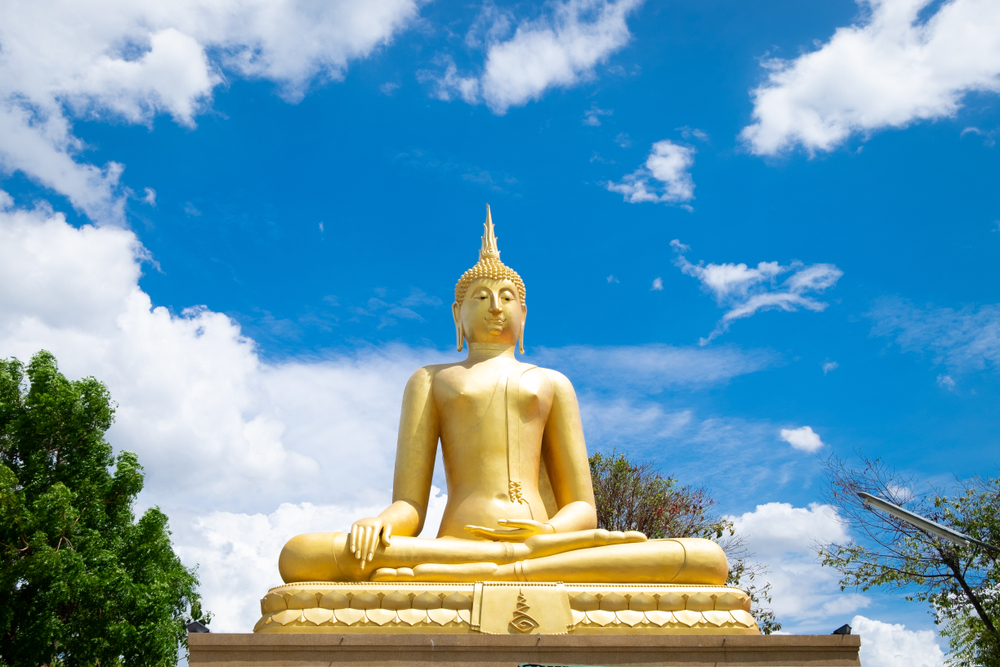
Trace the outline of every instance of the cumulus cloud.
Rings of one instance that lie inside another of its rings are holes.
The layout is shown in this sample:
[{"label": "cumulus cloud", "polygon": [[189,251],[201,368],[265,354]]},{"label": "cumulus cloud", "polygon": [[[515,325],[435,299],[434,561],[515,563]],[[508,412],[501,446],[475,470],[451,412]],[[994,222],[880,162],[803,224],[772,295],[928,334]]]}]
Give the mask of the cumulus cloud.
[{"label": "cumulus cloud", "polygon": [[[318,531],[346,531],[357,518],[376,515],[391,502],[390,494],[385,492],[378,502],[369,504],[315,505],[307,502],[296,504],[282,503],[274,512],[253,514],[216,511],[197,517],[179,533],[175,530],[178,553],[186,563],[198,563],[200,586],[208,607],[215,615],[211,628],[217,632],[249,632],[260,617],[259,599],[268,588],[282,583],[277,568],[277,556],[285,542],[293,535]],[[424,530],[421,535],[425,537],[436,535],[447,498],[433,487]]]},{"label": "cumulus cloud", "polygon": [[862,664],[883,667],[942,667],[946,664],[945,655],[936,641],[935,634],[932,630],[915,631],[906,630],[904,625],[887,623],[857,615],[850,623],[853,633],[861,636],[861,646],[860,655]]},{"label": "cumulus cloud", "polygon": [[609,182],[604,185],[608,190],[622,194],[626,202],[631,203],[651,202],[656,203],[682,203],[694,199],[694,183],[689,170],[694,164],[695,148],[679,145],[666,139],[653,144],[651,151],[643,167],[625,176],[620,183]]},{"label": "cumulus cloud", "polygon": [[[593,69],[627,44],[631,36],[626,21],[627,16],[641,5],[641,0],[567,0],[551,4],[551,11],[536,19],[521,22],[510,37],[504,40],[511,21],[509,15],[493,10],[482,15],[466,41],[473,45],[486,44],[486,60],[480,75],[460,75],[452,57],[443,57],[438,64],[444,71],[435,72],[425,71],[420,74],[421,79],[434,82],[434,96],[443,100],[459,98],[471,104],[485,103],[494,114],[503,115],[511,107],[521,106],[538,99],[548,90],[555,87],[568,88],[593,77]],[[484,22],[492,26],[484,30]]]},{"label": "cumulus cloud", "polygon": [[832,371],[837,369],[839,366],[838,362],[832,361],[828,361],[821,364],[822,368],[824,375],[825,375]]},{"label": "cumulus cloud", "polygon": [[814,432],[810,426],[803,426],[795,429],[780,429],[780,435],[782,440],[786,441],[794,448],[798,450],[810,453],[815,453],[824,446],[819,435]]},{"label": "cumulus cloud", "polygon": [[[935,364],[943,365],[957,373],[989,369],[1000,372],[1000,304],[990,304],[979,306],[966,306],[960,309],[944,308],[931,305],[921,307],[897,298],[878,299],[868,314],[875,322],[872,335],[891,337],[903,351],[931,355]],[[938,381],[944,386],[949,383],[944,378],[953,379],[943,374]]]},{"label": "cumulus cloud", "polygon": [[767,579],[772,585],[772,606],[785,629],[794,633],[828,633],[846,621],[845,616],[869,605],[871,599],[861,594],[840,592],[837,572],[820,564],[814,545],[821,543],[844,543],[850,540],[846,525],[832,506],[813,503],[806,507],[795,507],[787,503],[768,503],[738,517],[731,517],[738,534],[744,535],[749,549],[758,561],[766,565],[769,571]]},{"label": "cumulus cloud", "polygon": [[94,222],[124,223],[126,193],[120,182],[123,166],[112,161],[103,166],[88,164],[82,158],[86,146],[73,134],[72,121],[77,118],[112,120],[149,125],[158,114],[168,114],[181,125],[193,126],[197,114],[210,104],[214,88],[231,76],[274,80],[286,100],[299,100],[314,81],[342,79],[351,60],[365,57],[417,17],[418,0],[342,0],[309,7],[293,2],[187,0],[126,2],[99,0],[13,0],[0,6],[0,171],[18,171],[65,196]]},{"label": "cumulus cloud", "polygon": [[[705,290],[713,294],[719,306],[728,309],[709,337],[700,339],[703,346],[727,330],[733,321],[752,316],[758,312],[777,309],[792,313],[801,308],[818,312],[822,311],[829,305],[816,299],[810,294],[822,292],[836,284],[843,272],[833,264],[806,265],[797,261],[782,266],[777,262],[761,262],[753,269],[742,263],[715,264],[700,262],[696,265],[690,262],[684,254],[691,249],[676,239],[670,242],[676,253],[675,264],[686,274],[698,279]],[[780,285],[775,278],[786,273],[790,274]]]},{"label": "cumulus cloud", "polygon": [[791,60],[772,59],[762,62],[769,72],[764,83],[754,91],[754,123],[742,130],[741,137],[756,155],[773,155],[799,145],[808,151],[830,151],[854,134],[866,134],[886,127],[901,128],[915,121],[955,116],[968,92],[1000,92],[1000,6],[994,0],[953,0],[941,3],[926,20],[920,15],[933,4],[931,0],[859,0],[863,19],[856,24],[838,29],[830,40],[817,49]]},{"label": "cumulus cloud", "polygon": [[662,278],[658,277],[652,281],[651,291],[662,291],[663,287]]}]

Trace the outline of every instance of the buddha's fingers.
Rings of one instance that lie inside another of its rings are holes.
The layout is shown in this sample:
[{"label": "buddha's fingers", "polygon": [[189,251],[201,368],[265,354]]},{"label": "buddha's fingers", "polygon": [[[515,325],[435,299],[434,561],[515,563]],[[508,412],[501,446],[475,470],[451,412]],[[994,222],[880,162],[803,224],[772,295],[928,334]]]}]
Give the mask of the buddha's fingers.
[{"label": "buddha's fingers", "polygon": [[529,550],[529,558],[537,558],[582,549],[627,543],[643,542],[647,540],[646,536],[637,531],[622,532],[599,529],[540,535],[529,538],[525,543]]}]

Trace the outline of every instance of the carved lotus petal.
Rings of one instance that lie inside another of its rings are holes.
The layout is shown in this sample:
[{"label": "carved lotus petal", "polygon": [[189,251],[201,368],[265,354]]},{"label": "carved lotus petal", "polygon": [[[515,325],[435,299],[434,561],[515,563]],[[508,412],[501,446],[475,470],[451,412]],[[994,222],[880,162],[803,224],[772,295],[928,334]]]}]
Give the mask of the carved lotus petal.
[{"label": "carved lotus petal", "polygon": [[258,620],[253,629],[255,633],[262,627],[266,625],[270,620],[270,616],[265,616]]},{"label": "carved lotus petal", "polygon": [[283,610],[288,608],[286,602],[283,596],[273,593],[268,593],[261,601],[262,614]]},{"label": "carved lotus petal", "polygon": [[287,603],[288,609],[307,609],[316,607],[318,603],[315,593],[307,591],[298,591],[288,599]]},{"label": "carved lotus petal", "polygon": [[346,595],[338,591],[332,591],[325,594],[320,601],[319,606],[323,608],[332,610],[341,609],[349,608],[349,601]]},{"label": "carved lotus petal", "polygon": [[385,596],[381,602],[381,608],[389,610],[396,610],[409,609],[411,606],[411,602],[409,596],[399,591],[395,591]]},{"label": "carved lotus petal", "polygon": [[316,625],[320,625],[329,621],[333,618],[334,613],[333,610],[319,608],[303,609],[303,614],[306,620]]},{"label": "carved lotus petal", "polygon": [[427,611],[428,617],[435,623],[442,626],[457,619],[457,613],[455,610],[447,609],[431,609]]},{"label": "carved lotus petal", "polygon": [[372,608],[365,611],[368,620],[382,626],[395,620],[396,618],[396,611],[387,609],[377,608]]},{"label": "carved lotus petal", "polygon": [[620,594],[616,593],[611,593],[603,596],[600,601],[600,609],[604,611],[618,611],[628,609],[628,600]]},{"label": "carved lotus petal", "polygon": [[380,602],[378,596],[369,591],[362,591],[354,595],[350,602],[350,606],[354,609],[365,610],[379,608],[380,606]]},{"label": "carved lotus petal", "polygon": [[725,611],[737,609],[742,609],[746,596],[737,595],[731,592],[727,592],[716,599],[715,609]]},{"label": "carved lotus petal", "polygon": [[366,616],[363,610],[348,608],[343,609],[338,609],[334,611],[335,616],[338,621],[349,625],[353,625],[361,621]]},{"label": "carved lotus petal", "polygon": [[614,612],[602,610],[585,611],[587,617],[591,622],[603,627],[613,624],[616,620]]},{"label": "carved lotus petal", "polygon": [[693,611],[705,611],[714,609],[715,605],[714,599],[708,595],[699,592],[689,596],[687,600],[686,609]]},{"label": "carved lotus petal", "polygon": [[715,610],[713,611],[706,611],[702,612],[705,619],[711,624],[720,627],[727,623],[732,622],[732,618],[728,611],[719,611]]},{"label": "carved lotus petal", "polygon": [[574,626],[579,625],[585,622],[586,618],[586,614],[582,611],[578,611],[575,609],[571,609],[572,620]]},{"label": "carved lotus petal", "polygon": [[702,621],[701,613],[688,610],[678,610],[673,612],[673,614],[678,623],[688,627],[692,627],[697,623]]},{"label": "carved lotus petal", "polygon": [[673,611],[685,609],[685,601],[683,597],[675,593],[667,593],[660,596],[658,604],[658,609],[661,611]]},{"label": "carved lotus petal", "polygon": [[653,610],[651,611],[646,611],[645,615],[649,623],[662,627],[670,623],[674,623],[675,620],[671,612]]},{"label": "carved lotus petal", "polygon": [[620,622],[632,627],[642,623],[645,619],[644,614],[641,612],[629,610],[621,610],[616,612],[616,616]]},{"label": "carved lotus petal", "polygon": [[600,609],[600,602],[592,593],[583,592],[571,597],[570,602],[571,609],[583,612]]},{"label": "carved lotus petal", "polygon": [[441,608],[441,601],[439,597],[428,592],[424,592],[413,599],[412,604],[412,608],[426,610]]},{"label": "carved lotus petal", "polygon": [[657,609],[657,602],[652,596],[647,593],[642,593],[635,595],[633,595],[629,601],[629,609],[635,611],[643,612]]},{"label": "carved lotus petal", "polygon": [[467,595],[456,592],[445,598],[442,603],[442,607],[446,609],[459,610],[472,610],[472,599]]},{"label": "carved lotus petal", "polygon": [[298,620],[301,616],[301,610],[297,609],[285,609],[287,610],[279,611],[272,615],[272,621],[283,626]]},{"label": "carved lotus petal", "polygon": [[755,627],[756,623],[752,615],[748,612],[741,609],[739,610],[731,610],[729,613],[737,624],[744,627]]},{"label": "carved lotus petal", "polygon": [[467,625],[471,625],[471,610],[467,609],[461,609],[457,611],[458,621]]},{"label": "carved lotus petal", "polygon": [[420,609],[399,609],[397,614],[401,621],[411,626],[427,621],[427,614],[426,610]]}]

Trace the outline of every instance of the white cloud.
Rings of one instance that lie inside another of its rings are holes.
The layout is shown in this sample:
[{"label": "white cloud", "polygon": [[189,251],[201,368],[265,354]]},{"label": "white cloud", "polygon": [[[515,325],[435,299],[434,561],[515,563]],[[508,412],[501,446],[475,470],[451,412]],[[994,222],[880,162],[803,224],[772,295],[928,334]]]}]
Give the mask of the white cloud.
[{"label": "white cloud", "polygon": [[[797,261],[787,265],[781,265],[777,262],[760,262],[755,269],[743,264],[693,264],[684,255],[690,248],[676,239],[670,242],[676,253],[675,264],[686,274],[698,279],[706,290],[713,294],[719,306],[728,309],[711,334],[699,341],[703,346],[726,331],[734,320],[749,317],[761,311],[778,309],[788,312],[794,312],[801,308],[818,312],[822,311],[829,305],[814,298],[809,293],[819,293],[835,285],[844,272],[832,264],[805,265]],[[775,280],[777,276],[790,272],[790,276],[779,285]]]},{"label": "white cloud", "polygon": [[147,204],[154,207],[156,206],[156,191],[148,187],[144,189],[144,196],[142,197],[142,201]]},{"label": "white cloud", "polygon": [[[217,511],[195,518],[188,529],[175,537],[178,552],[185,563],[199,563],[200,589],[206,599],[206,607],[216,615],[210,627],[216,632],[250,632],[260,615],[259,600],[268,588],[282,583],[277,568],[278,554],[286,541],[292,536],[306,532],[325,531],[346,531],[357,518],[376,515],[392,501],[387,491],[372,504],[314,505],[310,503],[291,504],[285,503],[269,514],[252,514]],[[427,518],[422,536],[436,536],[447,498],[435,487],[432,491]]]},{"label": "white cloud", "polygon": [[954,391],[956,386],[954,379],[950,375],[940,374],[937,377],[937,384],[941,387],[949,391]]},{"label": "white cloud", "polygon": [[862,664],[883,667],[944,667],[946,656],[937,643],[933,630],[914,631],[906,630],[904,625],[885,623],[858,615],[850,622],[853,633],[861,636],[861,646],[860,655]]},{"label": "white cloud", "polygon": [[814,432],[810,426],[804,426],[794,429],[780,429],[780,437],[794,448],[798,450],[810,453],[815,453],[824,446],[819,435]]},{"label": "white cloud", "polygon": [[806,508],[798,508],[786,503],[774,503],[757,506],[754,511],[732,518],[738,534],[745,536],[748,549],[755,554],[755,559],[767,566],[769,572],[766,578],[772,585],[772,606],[786,630],[796,633],[828,633],[845,622],[843,616],[870,605],[870,599],[861,594],[840,592],[837,571],[821,566],[815,548],[820,543],[843,543],[850,540],[846,526],[832,506],[813,503]]},{"label": "white cloud", "polygon": [[820,48],[791,60],[772,59],[762,62],[769,71],[766,81],[754,91],[754,123],[743,130],[741,136],[756,155],[773,155],[798,145],[811,152],[832,150],[853,134],[866,134],[887,127],[901,128],[915,121],[955,116],[966,94],[975,91],[1000,92],[1000,6],[993,0],[953,0],[942,3],[926,21],[919,17],[933,0],[859,0],[863,18],[857,25],[839,28],[831,39]]},{"label": "white cloud", "polygon": [[[471,104],[483,102],[496,114],[502,115],[511,107],[522,106],[532,100],[537,100],[549,89],[555,87],[568,88],[593,77],[594,68],[628,43],[631,36],[626,21],[627,16],[641,5],[641,0],[566,0],[552,4],[551,12],[537,19],[520,23],[510,39],[502,39],[509,29],[510,17],[500,12],[489,13],[492,28],[483,31],[474,26],[467,40],[476,45],[482,42],[488,44],[485,63],[480,76],[461,76],[450,56],[438,63],[444,66],[444,73],[422,72],[421,79],[435,81],[434,96],[447,101],[456,96]],[[486,32],[480,39],[479,32]]]},{"label": "white cloud", "polygon": [[158,114],[168,114],[181,125],[193,126],[196,115],[211,103],[213,90],[229,76],[266,79],[277,83],[286,100],[299,100],[314,81],[342,79],[351,60],[365,57],[417,17],[418,0],[342,0],[309,7],[291,1],[241,0],[175,0],[170,2],[111,0],[13,0],[0,4],[0,166],[1,171],[19,171],[62,194],[94,222],[124,223],[126,193],[120,183],[122,166],[112,161],[101,168],[83,161],[84,144],[71,131],[73,118],[108,119],[149,125]]},{"label": "white cloud", "polygon": [[[677,144],[666,139],[653,144],[652,149],[644,165],[632,173],[625,176],[620,183],[610,182],[604,184],[608,190],[622,194],[626,202],[631,203],[653,202],[658,203],[677,203],[691,201],[694,197],[694,182],[688,170],[693,166],[695,149]],[[659,182],[651,184],[651,179]]]},{"label": "white cloud", "polygon": [[766,369],[779,362],[775,354],[765,350],[752,350],[746,351],[731,347],[722,347],[709,349],[676,347],[661,345],[638,346],[569,346],[560,348],[526,347],[531,363],[552,367],[565,373],[579,386],[616,393],[637,392],[644,394],[659,393],[667,389],[704,387],[727,382],[732,378]]},{"label": "white cloud", "polygon": [[662,291],[663,287],[662,278],[658,277],[652,281],[651,291]]},{"label": "white cloud", "polygon": [[[934,364],[941,364],[958,373],[991,368],[995,371],[1000,370],[1000,305],[967,306],[958,310],[931,306],[918,307],[906,301],[894,298],[884,298],[876,301],[868,316],[875,320],[872,334],[892,337],[903,351],[932,354]],[[938,379],[946,384],[948,380]]]},{"label": "white cloud", "polygon": [[608,110],[602,109],[593,104],[590,109],[585,112],[582,124],[588,126],[600,126],[601,122],[599,117],[603,115],[612,115],[614,110]]},{"label": "white cloud", "polygon": [[832,361],[827,361],[822,364],[822,368],[824,375],[825,375],[832,371],[837,369],[839,366],[838,362]]}]

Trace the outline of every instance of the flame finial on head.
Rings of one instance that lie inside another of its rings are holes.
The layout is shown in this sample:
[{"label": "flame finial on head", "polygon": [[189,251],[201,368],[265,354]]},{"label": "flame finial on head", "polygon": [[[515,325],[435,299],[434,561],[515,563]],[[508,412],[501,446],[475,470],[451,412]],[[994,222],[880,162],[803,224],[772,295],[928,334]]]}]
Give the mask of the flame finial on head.
[{"label": "flame finial on head", "polygon": [[523,281],[519,275],[500,261],[500,252],[498,247],[489,205],[487,203],[487,216],[484,225],[485,232],[482,241],[478,262],[461,276],[455,288],[455,300],[460,306],[464,300],[469,286],[476,280],[485,278],[497,280],[509,280],[516,286],[521,304],[525,306],[526,292]]},{"label": "flame finial on head", "polygon": [[498,239],[495,235],[494,226],[492,221],[490,208],[487,203],[487,216],[484,225],[485,235],[481,237],[482,245],[479,254],[480,260],[493,259],[499,261],[500,253],[497,244]]}]

